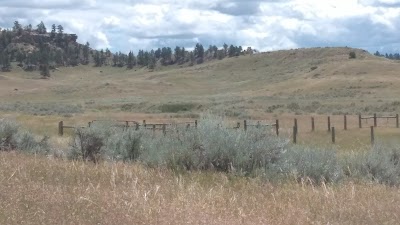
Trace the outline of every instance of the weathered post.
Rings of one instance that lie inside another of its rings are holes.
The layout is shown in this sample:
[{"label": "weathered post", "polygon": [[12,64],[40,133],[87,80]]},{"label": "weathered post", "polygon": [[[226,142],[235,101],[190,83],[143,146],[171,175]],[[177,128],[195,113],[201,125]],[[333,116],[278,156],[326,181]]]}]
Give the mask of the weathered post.
[{"label": "weathered post", "polygon": [[345,113],[344,118],[344,130],[347,130],[347,116]]},{"label": "weathered post", "polygon": [[128,130],[129,126],[129,121],[126,121],[126,125],[125,123],[126,127],[126,130]]},{"label": "weathered post", "polygon": [[63,121],[60,121],[59,124],[59,136],[63,136],[64,132],[63,131]]},{"label": "weathered post", "polygon": [[396,128],[399,128],[399,114],[396,114]]},{"label": "weathered post", "polygon": [[136,125],[135,129],[138,130],[139,130],[139,123],[135,123],[135,127]]},{"label": "weathered post", "polygon": [[277,118],[275,126],[276,130],[276,135],[279,136],[279,121]]},{"label": "weathered post", "polygon": [[93,122],[88,122],[88,127],[90,128],[92,123]]},{"label": "weathered post", "polygon": [[377,127],[377,115],[378,114],[374,113],[374,127]]},{"label": "weathered post", "polygon": [[165,125],[164,123],[162,128],[164,136],[166,135],[166,123]]},{"label": "weathered post", "polygon": [[328,117],[328,132],[332,131],[331,130],[331,120],[329,115]]},{"label": "weathered post", "polygon": [[331,128],[332,136],[332,143],[335,144],[335,127],[333,127]]},{"label": "weathered post", "polygon": [[311,120],[311,131],[314,132],[315,130],[315,124],[314,117],[312,117]]},{"label": "weathered post", "polygon": [[247,122],[248,121],[244,120],[244,131],[247,131]]},{"label": "weathered post", "polygon": [[195,120],[195,128],[199,127],[198,126],[198,122],[199,121]]},{"label": "weathered post", "polygon": [[375,127],[371,126],[371,144],[373,145],[375,141],[374,134],[374,128]]},{"label": "weathered post", "polygon": [[297,142],[297,128],[295,125],[293,128],[293,143],[296,144]]},{"label": "weathered post", "polygon": [[359,116],[359,128],[362,128],[362,117],[360,113]]},{"label": "weathered post", "polygon": [[296,117],[294,120],[294,126],[296,127],[296,131],[298,127],[297,119]]},{"label": "weathered post", "polygon": [[155,133],[156,129],[156,125],[153,125],[152,131],[153,129],[153,135]]},{"label": "weathered post", "polygon": [[143,120],[143,127],[146,128],[146,120]]}]

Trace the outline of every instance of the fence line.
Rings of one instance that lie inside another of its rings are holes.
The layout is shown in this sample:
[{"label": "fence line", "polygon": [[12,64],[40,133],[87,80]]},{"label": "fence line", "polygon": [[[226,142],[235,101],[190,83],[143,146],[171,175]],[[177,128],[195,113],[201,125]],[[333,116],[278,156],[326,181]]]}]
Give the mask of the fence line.
[{"label": "fence line", "polygon": [[[192,127],[197,128],[198,124],[198,121],[180,122],[156,123],[148,123],[144,120],[140,123],[134,120],[93,120],[87,123],[89,128],[96,122],[112,122],[123,123],[120,124],[111,125],[115,127],[119,127],[126,129],[133,127],[137,130],[142,129],[152,130],[153,132],[160,131],[165,135],[168,129],[176,127],[183,124],[186,129],[190,129]],[[368,120],[373,120],[373,126],[370,127],[371,131],[370,130],[371,143],[374,144],[375,140],[375,130],[378,126],[378,119],[395,119],[395,127],[399,129],[399,113],[394,116],[378,116],[376,113],[372,116],[363,116],[360,114],[358,114],[358,127],[359,129],[363,128],[362,124],[362,120],[368,122]],[[238,130],[242,128],[245,132],[246,131],[251,128],[263,128],[270,127],[274,128],[277,136],[279,136],[281,127],[278,119],[276,119],[274,123],[270,123],[258,121],[243,120],[243,129],[240,122],[237,122],[235,127],[227,127],[227,129],[233,129]],[[334,145],[336,142],[336,134],[337,130],[332,123],[331,116],[327,116],[327,122],[328,130],[331,134],[331,140]],[[298,140],[299,128],[298,119],[294,117],[294,122],[292,134],[293,139],[293,143],[297,144]],[[69,129],[86,128],[83,126],[65,126],[63,121],[59,121],[58,127],[59,135],[62,136],[64,135],[64,129]],[[346,113],[343,117],[343,130],[346,131],[349,129],[348,124],[348,115]],[[315,123],[316,121],[314,117],[311,117],[311,132],[315,132],[316,128]]]}]

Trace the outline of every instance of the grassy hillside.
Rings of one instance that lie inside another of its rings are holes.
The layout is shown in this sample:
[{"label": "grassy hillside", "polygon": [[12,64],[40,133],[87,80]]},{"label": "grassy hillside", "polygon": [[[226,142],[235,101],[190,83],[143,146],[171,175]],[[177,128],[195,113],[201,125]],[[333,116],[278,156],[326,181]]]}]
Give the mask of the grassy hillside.
[{"label": "grassy hillside", "polygon": [[[58,71],[54,71],[51,79],[47,80],[40,79],[40,74],[28,73],[15,69],[10,73],[0,73],[0,99],[3,104],[17,101],[38,103],[43,102],[55,104],[61,103],[80,104],[86,111],[120,111],[153,113],[185,111],[198,112],[210,109],[232,116],[255,117],[271,113],[293,112],[302,113],[318,112],[323,113],[373,111],[394,111],[398,106],[395,101],[400,97],[400,80],[398,73],[400,66],[398,62],[373,56],[366,52],[347,48],[314,48],[272,52],[254,55],[243,56],[210,62],[192,67],[171,66],[159,68],[152,72],[146,68],[130,70],[122,68],[80,66],[63,68]],[[349,59],[349,51],[356,51],[357,59]],[[387,110],[381,110],[386,104]],[[172,107],[164,106],[172,103]]]}]

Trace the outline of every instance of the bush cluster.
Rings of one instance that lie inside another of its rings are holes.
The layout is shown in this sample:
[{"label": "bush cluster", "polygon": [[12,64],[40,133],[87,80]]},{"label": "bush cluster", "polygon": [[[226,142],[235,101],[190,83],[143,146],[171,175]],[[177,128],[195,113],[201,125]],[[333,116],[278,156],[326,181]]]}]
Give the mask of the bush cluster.
[{"label": "bush cluster", "polygon": [[21,129],[21,127],[14,121],[6,120],[2,119],[4,120],[0,120],[0,151],[6,151],[17,150],[31,153],[35,153],[48,154],[50,149],[47,141],[49,137],[46,137],[39,139],[33,135],[29,132]]}]

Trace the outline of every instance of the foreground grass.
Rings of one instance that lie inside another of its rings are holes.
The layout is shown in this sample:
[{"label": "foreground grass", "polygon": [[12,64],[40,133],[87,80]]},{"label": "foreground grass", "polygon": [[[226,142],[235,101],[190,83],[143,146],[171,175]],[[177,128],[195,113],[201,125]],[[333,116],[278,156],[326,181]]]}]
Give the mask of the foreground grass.
[{"label": "foreground grass", "polygon": [[87,164],[80,162],[63,161],[11,152],[0,154],[0,224],[189,224],[344,224],[398,224],[400,207],[397,203],[400,199],[400,189],[376,184],[356,184],[347,182],[336,186],[325,186],[315,187],[310,185],[286,182],[272,185],[257,179],[238,178],[231,175],[216,173],[187,173],[179,175],[167,170],[146,168],[139,165],[116,163]]}]

